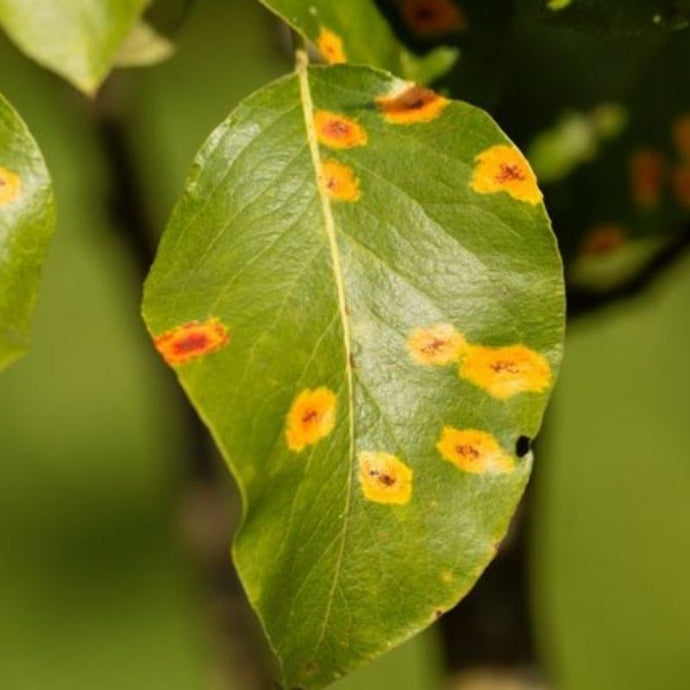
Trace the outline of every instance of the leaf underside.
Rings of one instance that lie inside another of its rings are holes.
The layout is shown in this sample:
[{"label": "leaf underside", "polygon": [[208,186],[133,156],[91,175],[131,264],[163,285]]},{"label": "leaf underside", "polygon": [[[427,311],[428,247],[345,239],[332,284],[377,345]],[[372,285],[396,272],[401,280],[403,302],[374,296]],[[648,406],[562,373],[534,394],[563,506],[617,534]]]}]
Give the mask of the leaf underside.
[{"label": "leaf underside", "polygon": [[333,2],[329,0],[314,0],[308,3],[301,0],[259,0],[305,38],[313,42],[327,63],[344,62],[371,66],[387,70],[420,83],[431,83],[450,69],[458,56],[456,49],[445,47],[440,47],[423,56],[417,55],[406,48],[396,36],[377,6],[375,0],[349,0],[345,2]]},{"label": "leaf underside", "polygon": [[[280,660],[286,687],[319,688],[370,660],[431,623],[469,590],[495,553],[528,478],[532,454],[515,450],[536,435],[561,356],[564,306],[561,265],[546,213],[538,198],[527,203],[504,191],[478,192],[472,182],[482,152],[514,150],[486,113],[461,102],[431,101],[440,107],[420,118],[410,100],[412,122],[388,121],[377,98],[409,86],[384,73],[361,67],[304,68],[252,95],[215,131],[197,157],[182,198],[171,219],[145,289],[144,317],[160,351],[177,370],[179,378],[227,459],[244,497],[244,520],[233,547],[239,575]],[[491,347],[519,345],[551,372],[540,390],[513,395],[472,381],[469,362],[493,356]],[[487,471],[473,471],[468,463],[448,461],[437,446],[445,428],[477,431],[457,452],[486,451]],[[414,350],[430,331],[458,348],[439,356]],[[324,114],[350,124],[348,148],[335,146],[344,130],[324,125]]]},{"label": "leaf underside", "polygon": [[149,3],[148,0],[0,0],[0,25],[21,50],[41,64],[61,75],[86,94],[94,94],[110,71],[122,44]]},{"label": "leaf underside", "polygon": [[55,214],[51,182],[42,157],[26,126],[5,99],[0,94],[0,370],[27,350],[29,337],[29,322],[36,296],[42,266],[55,223]]}]

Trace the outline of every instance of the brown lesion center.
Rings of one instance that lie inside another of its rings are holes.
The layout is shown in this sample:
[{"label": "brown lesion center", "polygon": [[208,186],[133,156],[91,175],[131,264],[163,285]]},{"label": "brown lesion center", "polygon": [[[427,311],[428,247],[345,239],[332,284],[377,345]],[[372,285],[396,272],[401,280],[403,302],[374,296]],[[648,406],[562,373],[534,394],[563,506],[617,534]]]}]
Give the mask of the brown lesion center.
[{"label": "brown lesion center", "polygon": [[369,475],[377,480],[381,484],[387,487],[390,487],[396,484],[397,481],[396,478],[386,473],[380,472],[376,470],[370,470]]},{"label": "brown lesion center", "polygon": [[410,111],[419,110],[438,99],[440,97],[435,92],[427,88],[415,85],[411,87],[399,95],[384,102],[383,107],[386,112],[395,113]]},{"label": "brown lesion center", "polygon": [[317,420],[320,414],[314,409],[309,409],[304,412],[301,418],[302,424],[309,424]]},{"label": "brown lesion center", "polygon": [[518,366],[514,361],[506,360],[500,360],[490,364],[490,367],[494,372],[499,373],[507,372],[513,374],[517,374],[521,372]]},{"label": "brown lesion center", "polygon": [[202,333],[195,333],[197,334],[192,334],[176,342],[174,345],[176,352],[181,353],[186,353],[198,351],[205,349],[209,344],[209,337]]},{"label": "brown lesion center", "polygon": [[527,177],[525,171],[522,166],[517,163],[501,163],[499,167],[499,171],[495,177],[495,181],[498,183],[504,183],[512,181],[524,181]]},{"label": "brown lesion center", "polygon": [[423,346],[420,350],[425,354],[430,355],[434,354],[438,352],[448,344],[448,341],[443,339],[438,338],[434,338],[433,340]]},{"label": "brown lesion center", "polygon": [[455,448],[457,454],[465,459],[474,460],[478,459],[480,455],[479,451],[473,446],[468,444],[458,444]]},{"label": "brown lesion center", "polygon": [[351,130],[350,125],[342,120],[334,119],[328,122],[324,127],[324,132],[328,135],[337,138],[341,138],[347,136]]}]

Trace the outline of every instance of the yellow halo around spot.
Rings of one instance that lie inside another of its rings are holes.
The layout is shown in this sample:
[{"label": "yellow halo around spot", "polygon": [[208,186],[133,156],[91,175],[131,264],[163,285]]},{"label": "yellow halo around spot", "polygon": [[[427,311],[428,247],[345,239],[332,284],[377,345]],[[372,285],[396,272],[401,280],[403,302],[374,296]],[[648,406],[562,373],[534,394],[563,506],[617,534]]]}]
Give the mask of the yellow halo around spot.
[{"label": "yellow halo around spot", "polygon": [[542,194],[538,187],[537,179],[528,162],[519,150],[513,146],[504,144],[499,144],[486,149],[475,158],[477,162],[471,182],[471,188],[481,194],[492,194],[504,191],[517,200],[537,205],[542,199]]},{"label": "yellow halo around spot", "polygon": [[359,480],[365,498],[377,503],[402,505],[409,502],[412,492],[413,470],[394,455],[388,453],[363,451],[359,455]]},{"label": "yellow halo around spot", "polygon": [[190,361],[219,350],[229,343],[229,337],[227,329],[218,318],[210,318],[203,322],[191,322],[177,327],[154,338],[154,343],[156,348],[168,364],[174,366],[185,364]]},{"label": "yellow halo around spot", "polygon": [[342,38],[334,32],[322,26],[319,35],[316,41],[317,46],[324,60],[330,64],[338,64],[347,62],[347,57],[344,50]]},{"label": "yellow halo around spot", "polygon": [[437,324],[429,327],[417,329],[411,332],[407,340],[407,346],[411,357],[418,364],[430,366],[443,366],[457,362],[462,354],[469,346],[463,335],[455,330],[451,324]]},{"label": "yellow halo around spot", "polygon": [[550,387],[552,378],[550,365],[543,355],[521,344],[498,347],[473,346],[468,349],[460,367],[460,376],[477,386],[483,388],[491,395],[499,399],[506,399],[524,392],[541,393]]},{"label": "yellow halo around spot", "polygon": [[21,192],[21,179],[17,174],[3,167],[0,167],[0,206],[6,205],[16,200],[19,196]]},{"label": "yellow halo around spot", "polygon": [[321,166],[321,178],[323,186],[330,198],[337,201],[347,201],[351,202],[358,201],[361,195],[359,181],[355,176],[353,170],[348,166],[333,160],[325,160]]},{"label": "yellow halo around spot", "polygon": [[314,116],[314,124],[319,142],[328,147],[336,149],[344,149],[366,145],[367,141],[366,131],[354,120],[343,115],[319,109]]},{"label": "yellow halo around spot", "polygon": [[428,122],[437,118],[450,101],[430,89],[416,85],[407,85],[402,90],[377,98],[377,104],[383,115],[384,120],[393,124],[409,124],[421,122]]},{"label": "yellow halo around spot", "polygon": [[515,460],[503,450],[492,435],[484,431],[473,429],[460,430],[446,425],[442,431],[441,437],[436,446],[442,457],[463,471],[474,474],[495,473],[503,473],[512,471],[515,466]]},{"label": "yellow halo around spot", "polygon": [[287,444],[289,449],[296,452],[302,451],[306,446],[314,444],[331,433],[335,425],[337,399],[335,393],[324,387],[314,389],[306,389],[299,393],[293,401],[287,416],[285,434]]}]

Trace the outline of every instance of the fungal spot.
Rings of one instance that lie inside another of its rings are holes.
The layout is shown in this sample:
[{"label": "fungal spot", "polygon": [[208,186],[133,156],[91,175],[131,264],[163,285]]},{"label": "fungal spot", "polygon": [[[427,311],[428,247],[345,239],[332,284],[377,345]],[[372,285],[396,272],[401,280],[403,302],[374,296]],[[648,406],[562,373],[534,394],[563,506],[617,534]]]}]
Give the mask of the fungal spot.
[{"label": "fungal spot", "polygon": [[672,132],[673,143],[680,157],[690,162],[690,114],[686,113],[677,118],[673,125]]},{"label": "fungal spot", "polygon": [[417,329],[411,332],[407,340],[407,346],[411,357],[418,364],[429,366],[433,365],[442,366],[453,363],[458,361],[462,353],[468,349],[468,345],[463,335],[457,332],[451,324],[437,324],[427,328]]},{"label": "fungal spot", "polygon": [[327,160],[322,163],[321,168],[321,177],[322,183],[329,197],[334,200],[339,201],[348,201],[353,202],[359,200],[361,194],[360,192],[359,181],[355,176],[353,171],[350,167],[333,160]]},{"label": "fungal spot", "polygon": [[465,15],[452,0],[403,0],[401,11],[405,22],[412,31],[419,36],[426,38],[434,38],[450,33],[459,32],[468,27]]},{"label": "fungal spot", "polygon": [[474,346],[469,348],[460,367],[460,376],[477,386],[484,389],[492,396],[504,400],[521,393],[541,393],[550,387],[552,378],[550,365],[543,355],[521,344],[502,347],[492,347]]},{"label": "fungal spot", "polygon": [[452,463],[462,471],[473,474],[496,473],[504,473],[512,471],[515,465],[515,460],[502,449],[492,435],[486,432],[473,429],[460,430],[447,426],[443,428],[441,437],[436,446],[442,457]]},{"label": "fungal spot", "polygon": [[367,137],[365,130],[355,121],[342,115],[320,109],[314,114],[314,124],[319,142],[328,147],[336,149],[344,149],[366,145]]},{"label": "fungal spot", "polygon": [[330,434],[335,425],[337,399],[335,394],[327,388],[321,387],[316,389],[305,389],[294,399],[287,416],[285,434],[288,448],[295,452],[301,452],[307,445],[312,445]]},{"label": "fungal spot", "polygon": [[629,167],[632,198],[639,207],[652,207],[658,204],[667,172],[666,159],[662,153],[649,149],[642,149],[632,154]]},{"label": "fungal spot", "polygon": [[480,153],[476,158],[477,162],[471,182],[472,190],[482,194],[491,194],[501,192],[506,192],[515,199],[532,204],[538,204],[543,198],[538,186],[536,177],[528,162],[517,148],[509,145],[499,144],[491,147]]},{"label": "fungal spot", "polygon": [[690,163],[680,166],[675,169],[673,173],[672,181],[674,197],[679,205],[686,209],[690,209]]},{"label": "fungal spot", "polygon": [[531,439],[528,437],[523,435],[518,438],[516,445],[515,455],[519,458],[526,456],[530,452],[531,448]]},{"label": "fungal spot", "polygon": [[320,33],[317,39],[316,44],[324,60],[330,64],[338,64],[347,62],[347,57],[344,51],[342,39],[334,32],[324,27],[321,27]]},{"label": "fungal spot", "polygon": [[359,480],[365,498],[374,502],[386,504],[405,504],[411,499],[413,470],[394,455],[383,452],[374,452],[364,451],[359,454]]},{"label": "fungal spot", "polygon": [[203,322],[194,321],[175,328],[158,336],[154,340],[155,347],[167,363],[174,366],[186,364],[190,361],[217,351],[229,344],[229,336],[226,328],[218,318],[211,318]]},{"label": "fungal spot", "polygon": [[0,207],[11,203],[17,199],[21,192],[21,180],[19,176],[13,172],[3,167],[0,167]]},{"label": "fungal spot", "polygon": [[437,118],[450,101],[430,89],[416,85],[406,85],[403,89],[377,99],[377,103],[382,113],[385,121],[395,124],[410,124],[420,122],[428,122]]},{"label": "fungal spot", "polygon": [[581,254],[588,256],[595,256],[611,254],[625,244],[627,237],[627,231],[622,226],[614,224],[605,224],[596,226],[589,231],[585,237],[581,247]]}]

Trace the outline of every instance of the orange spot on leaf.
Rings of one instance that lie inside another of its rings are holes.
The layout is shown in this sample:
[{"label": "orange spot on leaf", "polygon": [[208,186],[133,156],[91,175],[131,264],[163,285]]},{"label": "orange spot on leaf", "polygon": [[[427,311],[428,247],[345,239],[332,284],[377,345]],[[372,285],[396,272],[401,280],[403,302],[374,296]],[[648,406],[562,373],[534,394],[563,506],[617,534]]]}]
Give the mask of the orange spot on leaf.
[{"label": "orange spot on leaf", "polygon": [[413,330],[408,337],[407,344],[409,352],[413,360],[418,364],[443,366],[458,361],[461,354],[469,347],[463,335],[457,332],[451,324],[438,324],[431,327]]},{"label": "orange spot on leaf", "polygon": [[384,452],[372,452],[364,451],[359,454],[359,479],[365,498],[374,502],[388,504],[405,504],[411,499],[413,470],[395,456]]},{"label": "orange spot on leaf", "polygon": [[503,450],[492,435],[486,432],[474,429],[459,430],[446,425],[442,431],[441,437],[436,446],[442,457],[463,471],[474,474],[493,473],[503,473],[512,471],[515,466],[515,460]]},{"label": "orange spot on leaf", "polygon": [[627,232],[621,225],[610,224],[596,226],[589,231],[585,237],[581,247],[581,254],[591,256],[606,255],[614,252],[624,244],[627,238]]},{"label": "orange spot on leaf", "polygon": [[441,36],[445,34],[457,32],[467,28],[467,22],[464,14],[452,0],[403,0],[402,9],[402,15],[409,28],[416,34],[425,38],[431,38]]},{"label": "orange spot on leaf", "polygon": [[291,451],[300,452],[307,446],[315,443],[329,435],[335,426],[337,399],[334,393],[327,388],[321,387],[316,389],[305,389],[294,399],[287,416],[285,433],[287,445]]},{"label": "orange spot on leaf", "polygon": [[211,318],[204,322],[191,322],[175,328],[155,338],[154,343],[156,348],[168,364],[175,366],[185,364],[192,360],[219,350],[229,343],[229,335],[224,325],[216,318]]},{"label": "orange spot on leaf", "polygon": [[21,180],[19,176],[6,168],[0,167],[0,206],[8,204],[16,200],[19,196],[21,192]]},{"label": "orange spot on leaf", "polygon": [[492,146],[479,154],[476,159],[477,163],[471,182],[472,189],[481,194],[491,194],[501,192],[506,192],[515,199],[537,205],[542,199],[542,194],[538,187],[537,180],[528,162],[519,150],[509,145],[501,144]]},{"label": "orange spot on leaf", "polygon": [[348,201],[353,202],[359,200],[360,194],[359,181],[355,176],[353,171],[350,167],[333,160],[327,160],[322,163],[321,172],[321,177],[324,187],[331,198],[338,201]]},{"label": "orange spot on leaf", "polygon": [[316,42],[318,48],[325,61],[330,64],[335,64],[344,63],[348,60],[344,51],[342,39],[334,32],[322,26]]},{"label": "orange spot on leaf", "polygon": [[552,377],[549,363],[543,355],[523,345],[519,344],[510,346],[498,347],[471,346],[467,352],[460,367],[460,376],[477,386],[483,388],[491,395],[499,399],[507,399],[517,394],[527,392],[539,393],[545,391],[551,384]]},{"label": "orange spot on leaf", "polygon": [[403,90],[377,99],[377,103],[386,121],[395,124],[408,124],[431,121],[438,117],[450,101],[430,89],[416,85],[406,86]]},{"label": "orange spot on leaf", "polygon": [[338,149],[343,149],[366,145],[367,137],[365,130],[355,121],[342,115],[323,110],[315,112],[314,123],[319,142],[328,147]]},{"label": "orange spot on leaf", "polygon": [[666,159],[662,153],[649,149],[641,149],[633,154],[630,160],[630,178],[632,195],[636,204],[642,207],[652,207],[658,204],[661,196],[662,189],[667,173]]}]

